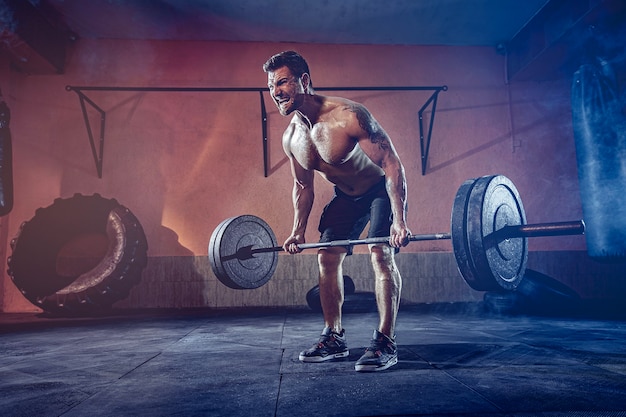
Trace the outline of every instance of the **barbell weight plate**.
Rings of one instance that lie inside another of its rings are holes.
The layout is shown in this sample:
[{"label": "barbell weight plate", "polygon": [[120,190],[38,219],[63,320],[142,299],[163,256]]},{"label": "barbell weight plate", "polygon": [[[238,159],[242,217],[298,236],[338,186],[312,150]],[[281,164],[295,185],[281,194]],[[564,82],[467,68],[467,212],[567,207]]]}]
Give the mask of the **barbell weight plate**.
[{"label": "barbell weight plate", "polygon": [[481,291],[500,290],[514,290],[523,278],[528,256],[528,246],[527,239],[523,237],[500,239],[493,239],[493,233],[507,225],[526,225],[526,219],[522,203],[518,192],[513,183],[506,176],[498,175],[481,177],[475,181],[471,190],[466,212],[467,228],[467,238],[469,250],[469,258],[472,260],[477,279],[471,287]]},{"label": "barbell weight plate", "polygon": [[[309,307],[314,311],[318,312],[322,312],[320,293],[319,285],[314,285],[306,294],[306,300]],[[351,277],[347,275],[343,275],[344,287],[344,298],[351,295],[355,294],[356,290],[355,284]]]},{"label": "barbell weight plate", "polygon": [[469,286],[479,291],[484,285],[477,273],[470,255],[467,227],[467,209],[470,194],[477,179],[468,179],[459,187],[454,200],[451,215],[451,236],[454,254],[459,272]]},{"label": "barbell weight plate", "polygon": [[276,269],[278,260],[278,252],[257,253],[250,257],[243,259],[236,255],[239,249],[247,247],[273,247],[277,245],[276,237],[268,224],[258,217],[251,215],[242,215],[227,219],[218,225],[211,236],[208,251],[210,264],[215,275],[224,285],[236,289],[254,289],[262,286],[270,280]]},{"label": "barbell weight plate", "polygon": [[220,281],[223,282],[228,279],[227,277],[223,278],[225,275],[221,262],[220,247],[218,240],[221,240],[222,230],[224,226],[229,224],[234,218],[228,218],[221,222],[216,228],[213,232],[210,238],[208,251],[209,259],[213,272]]}]

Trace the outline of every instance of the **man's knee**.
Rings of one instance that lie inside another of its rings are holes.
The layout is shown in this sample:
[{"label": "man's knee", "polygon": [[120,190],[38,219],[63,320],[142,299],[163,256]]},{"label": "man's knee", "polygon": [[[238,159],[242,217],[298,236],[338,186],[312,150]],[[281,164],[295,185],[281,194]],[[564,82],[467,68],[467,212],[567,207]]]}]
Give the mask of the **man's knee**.
[{"label": "man's knee", "polygon": [[388,245],[371,245],[370,248],[370,257],[371,261],[374,266],[378,265],[380,266],[391,265],[394,260],[394,255],[395,253],[394,248]]},{"label": "man's knee", "polygon": [[330,247],[328,248],[323,248],[318,251],[318,263],[321,270],[337,270],[340,266],[342,262],[346,255],[346,249],[339,247]]}]

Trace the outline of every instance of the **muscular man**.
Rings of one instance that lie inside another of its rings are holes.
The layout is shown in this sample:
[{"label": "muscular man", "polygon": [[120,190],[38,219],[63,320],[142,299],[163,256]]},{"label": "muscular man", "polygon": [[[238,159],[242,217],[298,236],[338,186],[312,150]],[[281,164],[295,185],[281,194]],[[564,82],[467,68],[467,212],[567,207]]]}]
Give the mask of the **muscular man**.
[{"label": "muscular man", "polygon": [[[299,252],[298,244],[305,243],[305,232],[314,199],[314,172],[318,171],[323,177],[335,186],[335,196],[325,208],[319,223],[320,242],[358,238],[369,221],[368,237],[390,236],[389,244],[377,244],[368,246],[376,279],[375,290],[379,314],[379,323],[370,345],[354,367],[358,371],[373,371],[384,370],[397,363],[397,349],[395,341],[395,326],[401,291],[401,277],[394,259],[396,248],[407,244],[410,232],[406,224],[406,182],[403,166],[388,135],[363,105],[343,98],[318,95],[314,93],[309,68],[304,58],[293,50],[273,55],[262,67],[268,76],[268,88],[282,116],[294,114],[283,136],[283,148],[290,160],[294,183],[293,194],[294,222],[291,234],[284,243],[284,249],[291,254]],[[300,353],[299,359],[304,362],[320,362],[332,359],[347,357],[349,353],[342,325],[343,283],[342,262],[351,251],[349,247],[320,248],[318,254],[320,295],[325,325],[318,342],[311,348]]]}]

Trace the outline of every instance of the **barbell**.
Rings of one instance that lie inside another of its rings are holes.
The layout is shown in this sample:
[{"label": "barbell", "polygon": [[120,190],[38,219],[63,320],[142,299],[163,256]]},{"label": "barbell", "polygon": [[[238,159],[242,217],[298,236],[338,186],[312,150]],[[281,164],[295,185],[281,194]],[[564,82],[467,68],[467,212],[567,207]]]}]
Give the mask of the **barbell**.
[{"label": "barbell", "polygon": [[[409,241],[451,240],[459,273],[471,288],[480,291],[512,290],[516,288],[525,273],[528,254],[527,238],[534,237],[577,235],[584,233],[585,227],[583,220],[535,224],[527,224],[524,209],[518,192],[511,180],[502,175],[492,175],[467,180],[459,187],[454,200],[451,215],[451,231],[446,233],[420,234],[410,235]],[[223,220],[212,233],[208,249],[209,260],[214,274],[226,286],[236,289],[254,289],[265,285],[274,274],[278,261],[278,252],[282,251],[270,226],[262,219],[253,215],[241,215]],[[307,249],[368,244],[388,243],[390,236],[382,237],[299,244],[301,250]]]}]

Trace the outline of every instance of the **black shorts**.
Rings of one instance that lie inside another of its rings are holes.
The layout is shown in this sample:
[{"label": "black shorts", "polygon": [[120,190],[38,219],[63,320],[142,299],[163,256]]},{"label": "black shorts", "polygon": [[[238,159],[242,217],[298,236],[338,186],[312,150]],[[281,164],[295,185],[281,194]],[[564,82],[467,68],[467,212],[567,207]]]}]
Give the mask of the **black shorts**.
[{"label": "black shorts", "polygon": [[[389,236],[392,223],[392,216],[390,200],[386,188],[385,179],[383,176],[380,181],[364,194],[359,196],[350,196],[335,187],[335,195],[323,210],[318,229],[321,234],[319,242],[326,242],[349,239],[351,240],[358,239],[369,221],[371,223],[366,237],[382,237]],[[352,246],[347,246],[349,256],[352,252]]]}]

